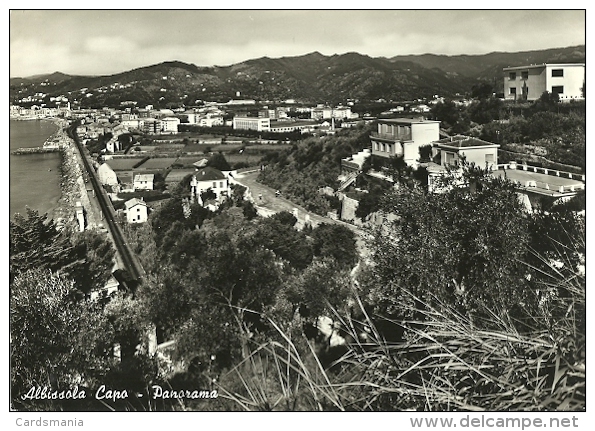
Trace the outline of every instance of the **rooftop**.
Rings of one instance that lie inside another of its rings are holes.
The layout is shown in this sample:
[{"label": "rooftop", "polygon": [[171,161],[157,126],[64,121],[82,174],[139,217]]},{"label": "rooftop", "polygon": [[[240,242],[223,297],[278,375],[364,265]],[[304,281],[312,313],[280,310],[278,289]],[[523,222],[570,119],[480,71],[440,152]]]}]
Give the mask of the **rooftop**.
[{"label": "rooftop", "polygon": [[209,181],[225,179],[225,175],[219,170],[212,167],[206,167],[196,172],[195,176],[198,181]]},{"label": "rooftop", "polygon": [[140,205],[147,206],[146,202],[145,202],[142,200],[137,198],[133,198],[125,202],[125,206],[126,210],[127,210],[137,205]]},{"label": "rooftop", "polygon": [[383,119],[378,119],[379,124],[380,123],[400,124],[404,124],[408,125],[410,124],[429,123],[440,123],[440,121],[431,120],[427,120],[422,117],[417,117],[419,118],[405,118]]},{"label": "rooftop", "polygon": [[580,66],[585,67],[585,63],[545,63],[541,64],[536,64],[521,66],[514,66],[503,68],[503,71],[515,70],[524,69],[534,68],[553,67],[563,67]]},{"label": "rooftop", "polygon": [[457,135],[446,138],[444,138],[434,142],[440,146],[455,147],[461,148],[464,147],[475,147],[496,146],[500,146],[494,143],[482,140],[477,138],[461,135]]},{"label": "rooftop", "polygon": [[[543,173],[534,172],[516,169],[507,169],[505,170],[499,169],[492,172],[492,176],[506,178],[511,181],[516,182],[522,187],[535,193],[552,196],[561,196],[570,194],[574,194],[574,192],[584,188],[584,182],[576,179],[565,178],[561,176],[547,175]],[[528,183],[532,185],[527,186]]]},{"label": "rooftop", "polygon": [[154,174],[140,174],[135,176],[135,180],[138,181],[153,181],[154,179]]}]

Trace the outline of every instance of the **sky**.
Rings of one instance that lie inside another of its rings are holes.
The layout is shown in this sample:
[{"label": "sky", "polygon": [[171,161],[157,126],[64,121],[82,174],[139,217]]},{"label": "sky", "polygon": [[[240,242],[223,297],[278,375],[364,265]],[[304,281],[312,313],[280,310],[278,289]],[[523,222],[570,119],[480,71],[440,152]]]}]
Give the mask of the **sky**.
[{"label": "sky", "polygon": [[374,57],[429,53],[451,55],[467,54],[474,55],[498,51],[512,52],[553,48],[585,44],[585,10],[254,10],[25,10],[11,9],[10,14],[10,77],[25,77],[58,71],[73,75],[107,75],[168,61],[177,60],[201,66],[223,66],[265,56],[273,58],[302,55],[315,51],[328,55],[356,52]]}]

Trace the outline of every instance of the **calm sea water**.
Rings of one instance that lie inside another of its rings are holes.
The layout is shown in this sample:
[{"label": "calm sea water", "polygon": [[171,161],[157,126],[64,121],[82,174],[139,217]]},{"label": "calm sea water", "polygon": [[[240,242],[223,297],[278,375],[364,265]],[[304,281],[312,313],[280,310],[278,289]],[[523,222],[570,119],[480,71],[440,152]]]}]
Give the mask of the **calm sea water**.
[{"label": "calm sea water", "polygon": [[[37,210],[41,213],[50,213],[56,207],[61,194],[60,183],[60,153],[46,153],[48,154],[10,155],[9,159],[10,197],[9,209],[11,220],[16,212],[25,215],[27,207]],[[28,121],[10,121],[10,149],[42,146],[46,139],[57,130],[57,126],[50,121],[36,120]]]}]

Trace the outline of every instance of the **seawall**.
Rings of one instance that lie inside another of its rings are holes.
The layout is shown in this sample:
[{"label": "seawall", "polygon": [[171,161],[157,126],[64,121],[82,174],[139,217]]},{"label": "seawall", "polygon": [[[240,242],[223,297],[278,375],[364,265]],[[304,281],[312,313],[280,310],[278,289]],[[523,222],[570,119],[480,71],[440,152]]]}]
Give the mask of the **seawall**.
[{"label": "seawall", "polygon": [[58,152],[62,149],[58,146],[46,146],[42,147],[32,147],[20,148],[9,151],[11,155],[22,155],[26,154],[45,153],[51,153]]}]

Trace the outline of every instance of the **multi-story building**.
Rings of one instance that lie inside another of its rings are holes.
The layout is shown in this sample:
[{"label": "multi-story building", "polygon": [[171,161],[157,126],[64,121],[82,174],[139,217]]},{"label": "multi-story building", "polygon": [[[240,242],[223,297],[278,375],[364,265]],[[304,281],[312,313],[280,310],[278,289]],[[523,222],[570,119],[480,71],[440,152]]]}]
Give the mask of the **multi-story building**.
[{"label": "multi-story building", "polygon": [[162,121],[158,119],[150,118],[146,118],[139,121],[139,128],[143,133],[154,134],[161,134]]},{"label": "multi-story building", "polygon": [[161,128],[163,133],[178,133],[178,126],[180,123],[180,119],[176,117],[166,117],[161,119]]},{"label": "multi-story building", "polygon": [[584,98],[585,72],[585,63],[567,64],[544,64],[538,65],[534,65],[514,67],[508,67],[503,69],[504,77],[504,95],[506,100],[537,100],[545,92],[553,93],[558,95],[561,101],[568,101]]},{"label": "multi-story building", "polygon": [[378,120],[378,131],[374,132],[370,135],[373,156],[388,158],[399,156],[403,156],[405,162],[409,165],[416,165],[419,158],[419,147],[429,144],[440,139],[439,133],[440,121],[426,120],[422,118],[400,118],[398,119],[382,119]]},{"label": "multi-story building", "polygon": [[270,129],[270,118],[244,117],[238,117],[233,117],[233,129],[246,130],[251,130],[264,131],[268,132]]},{"label": "multi-story building", "polygon": [[311,118],[317,120],[331,119],[332,117],[333,110],[331,107],[319,105],[316,108],[312,108],[311,113]]}]

